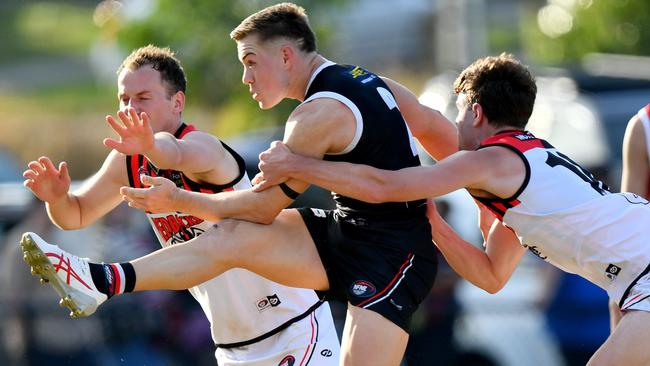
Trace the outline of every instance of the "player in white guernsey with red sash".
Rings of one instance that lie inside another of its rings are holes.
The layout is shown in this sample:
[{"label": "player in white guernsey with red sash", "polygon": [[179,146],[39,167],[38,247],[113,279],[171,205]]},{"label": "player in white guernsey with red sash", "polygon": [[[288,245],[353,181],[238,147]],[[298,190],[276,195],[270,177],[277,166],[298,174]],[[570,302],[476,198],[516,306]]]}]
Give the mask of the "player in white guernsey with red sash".
[{"label": "player in white guernsey with red sash", "polygon": [[481,227],[485,240],[485,252],[463,240],[440,216],[431,201],[429,212],[433,240],[449,263],[462,277],[491,293],[499,291],[508,280],[527,249],[546,261],[565,271],[578,274],[604,289],[623,312],[621,320],[607,340],[591,358],[588,365],[650,365],[650,349],[646,341],[650,336],[650,202],[634,193],[611,193],[587,171],[549,144],[524,130],[533,109],[537,88],[528,69],[511,56],[504,55],[479,59],[463,71],[456,81],[459,140],[460,151],[428,167],[414,167],[393,171],[346,163],[327,162],[293,154],[281,142],[260,156],[264,177],[256,181],[260,190],[269,182],[290,178],[304,180],[350,197],[369,202],[406,201],[442,195],[464,187],[481,203]]},{"label": "player in white guernsey with red sash", "polygon": [[[338,344],[328,304],[320,300],[312,290],[287,287],[268,280],[248,270],[235,268],[188,290],[199,303],[210,321],[212,337],[217,347],[216,355],[220,365],[228,365],[233,361],[240,366],[245,359],[248,365],[278,364],[289,355],[300,361],[306,356],[315,358],[309,365],[336,365],[336,357],[323,358],[320,352],[337,352]],[[239,167],[237,177],[230,182],[222,185],[194,182],[182,172],[170,169],[158,169],[143,155],[126,156],[126,162],[130,186],[137,188],[145,187],[140,180],[142,174],[152,177],[164,177],[173,181],[181,188],[190,191],[208,193],[215,193],[251,188],[251,183],[246,173],[243,159],[227,145],[222,145],[235,159]],[[162,247],[183,243],[203,233],[216,223],[179,212],[153,213],[147,212],[147,216]],[[194,126],[183,123],[174,135],[179,139],[196,130]],[[249,359],[250,349],[261,349],[263,357]],[[321,337],[318,344],[311,339],[315,333]],[[271,338],[264,347],[254,345],[267,339]],[[291,342],[278,341],[293,338]]]},{"label": "player in white guernsey with red sash", "polygon": [[[184,190],[197,192],[214,193],[250,188],[250,182],[245,172],[243,158],[216,138],[182,122],[181,113],[184,109],[186,80],[182,68],[169,49],[147,46],[134,51],[121,65],[118,78],[119,120],[107,115],[107,121],[120,139],[106,139],[103,144],[113,149],[99,171],[73,192],[69,192],[70,179],[65,162],[56,168],[47,157],[28,163],[25,185],[46,203],[51,220],[63,229],[76,229],[89,225],[110,211],[121,202],[121,186],[144,187],[140,176],[167,178]],[[220,366],[236,365],[240,366],[293,365],[329,366],[338,365],[340,347],[328,304],[320,300],[313,290],[283,286],[243,269],[235,268],[189,289],[201,306],[210,322],[212,337],[217,347],[215,354]],[[48,243],[33,233],[26,233],[21,243],[34,273],[50,283],[62,298],[61,303],[72,310],[71,316],[87,316],[96,310],[93,303],[133,289],[133,268],[127,263],[100,264],[85,264],[66,252]],[[162,247],[181,244],[198,236],[216,224],[198,217],[173,211],[147,215]]]}]

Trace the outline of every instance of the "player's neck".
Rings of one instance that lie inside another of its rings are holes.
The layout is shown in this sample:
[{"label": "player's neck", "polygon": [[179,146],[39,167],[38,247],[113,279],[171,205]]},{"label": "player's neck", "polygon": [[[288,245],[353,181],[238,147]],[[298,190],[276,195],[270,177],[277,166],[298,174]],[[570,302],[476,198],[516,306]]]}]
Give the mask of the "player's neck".
[{"label": "player's neck", "polygon": [[183,121],[180,117],[179,119],[169,124],[169,130],[168,128],[166,132],[167,132],[171,134],[175,134],[179,129],[184,122]]},{"label": "player's neck", "polygon": [[490,136],[493,136],[504,133],[509,132],[524,131],[524,129],[520,127],[508,126],[501,126],[497,128],[494,128],[492,132],[491,131]]},{"label": "player's neck", "polygon": [[296,99],[302,102],[306,94],[309,83],[314,73],[326,60],[323,56],[317,53],[312,54],[314,55],[309,55],[304,65],[304,72],[299,72],[300,79],[296,80]]}]

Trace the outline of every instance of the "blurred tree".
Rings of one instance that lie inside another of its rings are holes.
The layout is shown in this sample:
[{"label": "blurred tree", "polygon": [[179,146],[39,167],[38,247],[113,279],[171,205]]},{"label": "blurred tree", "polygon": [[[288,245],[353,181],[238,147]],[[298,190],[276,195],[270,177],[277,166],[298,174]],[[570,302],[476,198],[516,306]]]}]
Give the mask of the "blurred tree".
[{"label": "blurred tree", "polygon": [[[296,102],[284,102],[269,112],[260,112],[255,101],[251,99],[247,89],[241,83],[241,66],[237,58],[235,43],[229,37],[230,31],[249,15],[278,1],[244,0],[193,0],[187,1],[165,0],[141,1],[149,4],[148,14],[139,14],[131,9],[120,20],[116,37],[122,49],[129,50],[151,43],[160,46],[168,46],[174,50],[184,66],[188,77],[188,101],[192,104],[197,104],[211,112],[216,132],[220,135],[229,134],[252,128],[284,123],[291,108],[295,107]],[[328,25],[314,20],[315,16],[324,9],[323,3],[316,0],[295,1],[307,10],[319,40],[319,49],[326,48],[328,36]],[[326,4],[328,9],[345,0],[337,0]]]},{"label": "blurred tree", "polygon": [[533,60],[545,64],[567,64],[577,62],[588,53],[595,52],[638,55],[650,55],[650,2],[629,0],[577,0],[565,1],[549,0],[547,5],[526,17],[522,26],[525,36],[524,48]]}]

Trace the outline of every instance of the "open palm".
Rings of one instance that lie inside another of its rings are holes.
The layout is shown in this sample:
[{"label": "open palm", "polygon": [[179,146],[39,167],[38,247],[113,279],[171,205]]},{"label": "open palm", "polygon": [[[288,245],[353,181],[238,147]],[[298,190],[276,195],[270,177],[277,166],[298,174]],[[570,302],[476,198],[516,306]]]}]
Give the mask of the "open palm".
[{"label": "open palm", "polygon": [[71,180],[68,171],[67,164],[64,162],[60,163],[58,170],[49,158],[45,157],[41,157],[36,161],[32,161],[27,164],[29,169],[22,173],[25,180],[23,184],[33,192],[37,197],[43,201],[52,203],[67,193],[69,189]]},{"label": "open palm", "polygon": [[151,127],[148,115],[144,112],[139,114],[132,108],[127,108],[126,111],[118,111],[117,115],[121,121],[121,123],[116,120],[113,116],[107,116],[106,121],[119,136],[119,140],[107,138],[103,141],[104,145],[127,155],[144,154],[154,146],[154,133]]}]

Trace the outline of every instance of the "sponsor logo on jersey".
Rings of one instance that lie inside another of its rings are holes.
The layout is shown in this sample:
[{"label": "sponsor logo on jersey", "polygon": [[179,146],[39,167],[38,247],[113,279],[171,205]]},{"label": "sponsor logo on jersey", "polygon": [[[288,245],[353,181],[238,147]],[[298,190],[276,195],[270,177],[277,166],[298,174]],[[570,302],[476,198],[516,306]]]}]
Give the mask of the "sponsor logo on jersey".
[{"label": "sponsor logo on jersey", "polygon": [[349,72],[352,77],[356,79],[357,78],[368,74],[369,73],[358,66],[355,66],[354,69]]},{"label": "sponsor logo on jersey", "polygon": [[289,355],[284,358],[280,362],[278,365],[279,366],[293,366],[295,362],[295,357],[291,355]]},{"label": "sponsor logo on jersey", "polygon": [[375,286],[371,283],[367,281],[362,280],[358,280],[353,283],[350,289],[351,293],[356,296],[362,298],[369,297],[375,294],[376,290]]},{"label": "sponsor logo on jersey", "polygon": [[622,268],[613,264],[610,263],[606,269],[605,273],[608,278],[612,281],[615,280],[618,275],[621,271]]},{"label": "sponsor logo on jersey", "polygon": [[185,215],[173,214],[168,216],[158,217],[150,217],[157,231],[163,239],[164,243],[172,239],[171,244],[181,243],[192,239],[198,236],[204,232],[205,230],[195,227],[205,221],[204,220],[190,215]]},{"label": "sponsor logo on jersey", "polygon": [[535,137],[531,135],[525,134],[516,134],[518,135],[514,135],[514,137],[521,141],[532,140],[530,139],[535,139]]},{"label": "sponsor logo on jersey", "polygon": [[543,255],[539,249],[538,250],[537,246],[532,246],[524,244],[522,244],[523,247],[527,249],[532,253],[538,257],[543,260],[545,260],[549,257]]},{"label": "sponsor logo on jersey", "polygon": [[[138,177],[141,177],[142,175],[157,176],[166,178],[172,181],[178,187],[182,188],[184,185],[182,177],[181,172],[167,169],[168,170],[161,170],[155,166],[148,160],[145,167],[140,167],[138,170]],[[141,181],[140,183],[144,186],[145,186]]]},{"label": "sponsor logo on jersey", "polygon": [[334,354],[333,353],[330,349],[323,349],[320,353],[322,356],[326,357],[330,357]]},{"label": "sponsor logo on jersey", "polygon": [[281,301],[277,295],[278,294],[273,294],[257,301],[257,308],[260,312],[267,309],[271,307],[276,307],[280,305]]}]

